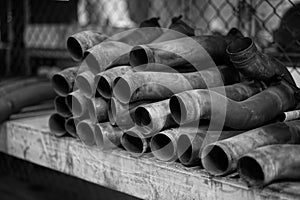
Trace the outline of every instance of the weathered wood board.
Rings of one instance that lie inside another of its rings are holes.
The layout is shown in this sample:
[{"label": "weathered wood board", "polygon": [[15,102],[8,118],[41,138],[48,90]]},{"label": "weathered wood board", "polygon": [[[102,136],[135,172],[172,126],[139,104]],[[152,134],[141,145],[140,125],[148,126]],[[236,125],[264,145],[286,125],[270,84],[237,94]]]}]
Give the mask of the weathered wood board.
[{"label": "weathered wood board", "polygon": [[237,178],[231,177],[215,178],[211,177],[203,170],[196,168],[187,168],[178,163],[167,163],[161,162],[150,156],[139,158],[133,158],[126,152],[122,150],[116,149],[108,151],[102,151],[94,147],[87,147],[78,140],[69,137],[61,138],[56,138],[49,133],[48,124],[48,116],[30,118],[12,121],[3,124],[0,130],[0,150],[8,154],[67,174],[122,192],[144,199],[207,199],[211,200],[224,199],[232,200],[275,199],[300,199],[300,182],[285,182],[273,184],[266,188],[262,189],[250,189],[244,182]]}]

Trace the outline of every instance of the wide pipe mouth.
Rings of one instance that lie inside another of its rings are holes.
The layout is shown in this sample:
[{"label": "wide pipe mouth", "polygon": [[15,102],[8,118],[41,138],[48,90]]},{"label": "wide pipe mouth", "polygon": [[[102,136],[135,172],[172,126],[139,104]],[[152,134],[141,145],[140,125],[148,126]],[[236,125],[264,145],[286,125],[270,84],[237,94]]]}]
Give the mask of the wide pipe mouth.
[{"label": "wide pipe mouth", "polygon": [[67,48],[68,50],[71,55],[71,56],[75,61],[79,61],[83,59],[84,55],[83,49],[81,45],[80,41],[75,38],[71,36],[67,40]]},{"label": "wide pipe mouth", "polygon": [[88,66],[92,73],[97,74],[101,72],[99,64],[95,56],[91,53],[87,51],[84,54],[84,58]]},{"label": "wide pipe mouth", "polygon": [[105,148],[104,147],[104,137],[101,129],[99,124],[96,124],[94,128],[94,136],[95,142],[98,148],[99,147],[101,149]]},{"label": "wide pipe mouth", "polygon": [[78,137],[79,137],[84,144],[91,146],[95,144],[94,131],[94,124],[91,122],[87,120],[84,120],[78,123],[76,128]]},{"label": "wide pipe mouth", "polygon": [[139,132],[133,131],[127,130],[129,131],[124,132],[121,138],[121,143],[124,148],[132,155],[136,157],[142,156],[146,151],[148,147],[148,142],[146,138]]},{"label": "wide pipe mouth", "polygon": [[74,137],[78,137],[77,133],[76,132],[76,126],[74,118],[71,117],[69,118],[65,121],[65,129],[70,135]]},{"label": "wide pipe mouth", "polygon": [[120,102],[124,103],[128,103],[130,101],[131,95],[132,94],[130,84],[124,78],[120,77],[119,77],[115,79],[114,84],[113,93],[116,99],[117,98]]},{"label": "wide pipe mouth", "polygon": [[52,114],[49,119],[48,123],[50,131],[56,136],[60,137],[64,135],[65,135],[66,132],[65,127],[65,118],[62,116],[56,113],[54,114]]},{"label": "wide pipe mouth", "polygon": [[252,39],[248,37],[243,37],[245,38],[239,38],[231,42],[227,49],[227,52],[230,54],[234,54],[243,52],[249,50],[253,44],[253,40]]},{"label": "wide pipe mouth", "polygon": [[239,159],[238,166],[238,171],[241,177],[245,179],[247,181],[252,185],[262,185],[265,181],[265,175],[262,167],[254,158],[247,156],[243,156],[243,157]]},{"label": "wide pipe mouth", "polygon": [[201,153],[201,159],[203,167],[210,173],[217,176],[224,175],[229,172],[230,154],[225,151],[225,149],[218,145],[214,144],[210,144],[205,147]]},{"label": "wide pipe mouth", "polygon": [[151,51],[151,49],[146,46],[142,45],[137,46],[133,47],[131,51],[130,52],[129,57],[129,61],[130,65],[134,67],[137,66],[149,63],[149,61],[148,57]]},{"label": "wide pipe mouth", "polygon": [[54,100],[54,105],[55,109],[57,112],[58,113],[64,117],[68,117],[72,115],[71,110],[69,110],[69,108],[66,103],[66,99],[65,97],[57,96]]},{"label": "wide pipe mouth", "polygon": [[135,123],[139,126],[145,126],[149,127],[152,123],[152,118],[150,114],[146,108],[142,107],[137,107],[137,108],[134,113],[134,116],[135,120],[134,118]]},{"label": "wide pipe mouth", "polygon": [[170,98],[170,100],[169,105],[171,114],[173,118],[176,123],[181,124],[187,117],[187,110],[184,102],[186,102],[179,96],[175,95]]},{"label": "wide pipe mouth", "polygon": [[157,133],[157,134],[153,136],[150,142],[150,146],[152,154],[158,159],[164,161],[168,161],[166,162],[172,161],[176,159],[176,153],[177,147],[175,139],[170,135],[169,135],[162,133]]},{"label": "wide pipe mouth", "polygon": [[112,85],[110,81],[104,76],[100,76],[100,74],[97,78],[98,82],[96,84],[97,86],[97,90],[102,97],[107,98],[111,98],[112,94]]},{"label": "wide pipe mouth", "polygon": [[55,92],[59,95],[65,97],[72,91],[72,84],[71,86],[64,75],[57,73],[58,74],[54,74],[51,80],[52,86]]},{"label": "wide pipe mouth", "polygon": [[84,72],[84,73],[79,74],[76,79],[76,84],[81,92],[88,98],[95,97],[94,89],[94,79],[92,73],[88,72]]},{"label": "wide pipe mouth", "polygon": [[180,135],[177,142],[177,153],[179,161],[184,165],[189,165],[191,162],[193,158],[193,149],[192,142],[188,136],[186,135]]}]

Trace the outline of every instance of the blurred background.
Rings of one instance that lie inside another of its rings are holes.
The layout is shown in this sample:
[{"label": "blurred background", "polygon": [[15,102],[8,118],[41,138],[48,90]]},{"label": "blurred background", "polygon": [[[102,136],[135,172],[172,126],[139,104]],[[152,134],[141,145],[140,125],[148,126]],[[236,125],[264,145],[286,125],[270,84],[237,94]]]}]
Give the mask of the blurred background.
[{"label": "blurred background", "polygon": [[63,68],[76,64],[70,58],[66,50],[66,38],[71,34],[83,30],[98,30],[110,35],[133,27],[137,27],[140,22],[151,17],[160,17],[160,23],[162,27],[167,27],[174,16],[183,15],[183,20],[196,29],[196,35],[216,33],[224,34],[232,27],[237,27],[246,35],[254,38],[261,50],[277,57],[289,67],[295,79],[300,80],[300,72],[297,68],[300,64],[300,16],[300,0],[20,0],[6,0],[0,2],[0,13],[1,17],[0,26],[0,68],[2,77],[19,74],[33,74],[41,67]]}]

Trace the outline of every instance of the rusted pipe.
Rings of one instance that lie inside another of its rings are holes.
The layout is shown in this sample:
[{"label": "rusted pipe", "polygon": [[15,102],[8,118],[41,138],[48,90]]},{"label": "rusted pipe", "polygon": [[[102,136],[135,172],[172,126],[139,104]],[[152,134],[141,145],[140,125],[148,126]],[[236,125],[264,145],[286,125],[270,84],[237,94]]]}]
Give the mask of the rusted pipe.
[{"label": "rusted pipe", "polygon": [[78,136],[81,141],[85,144],[89,146],[92,146],[96,144],[95,142],[94,133],[95,124],[90,120],[88,119],[86,119],[79,122],[76,127],[77,133]]},{"label": "rusted pipe", "polygon": [[207,88],[220,86],[234,83],[239,81],[239,75],[235,69],[231,67],[221,66],[217,68],[211,68],[204,70],[195,72],[185,73],[150,72],[149,71],[143,72],[138,72],[126,74],[122,76],[115,79],[114,84],[113,93],[115,97],[119,100],[124,103],[132,102],[142,100],[152,99],[159,100],[165,99],[170,97],[174,94],[188,90],[202,88]]},{"label": "rusted pipe", "polygon": [[71,116],[72,114],[71,109],[70,111],[66,103],[66,97],[58,96],[56,98],[55,96],[54,102],[54,106],[57,113],[64,117],[66,117],[66,118]]},{"label": "rusted pipe", "polygon": [[251,185],[257,186],[261,186],[266,185],[278,180],[299,180],[300,178],[299,167],[300,169],[300,145],[293,145],[283,144],[281,145],[271,145],[259,148],[241,157],[238,164],[238,169],[240,176],[244,179]]},{"label": "rusted pipe", "polygon": [[103,98],[99,97],[95,98],[93,98],[87,99],[87,109],[89,113],[90,118],[93,122],[97,123],[99,122],[103,122],[108,120],[108,104]]},{"label": "rusted pipe", "polygon": [[268,125],[251,130],[231,138],[230,138],[207,145],[203,150],[201,156],[202,162],[205,169],[210,173],[216,175],[224,175],[229,173],[236,169],[237,165],[238,159],[245,154],[259,147],[274,144],[294,144],[300,142],[300,120],[285,122],[280,122]]},{"label": "rusted pipe", "polygon": [[109,122],[105,122],[103,123],[98,123],[95,125],[94,132],[94,136],[96,144],[99,149],[108,149],[118,147],[120,146],[121,142],[122,130],[117,127],[112,126]]},{"label": "rusted pipe", "polygon": [[130,53],[130,62],[131,66],[137,66],[150,63],[158,63],[172,67],[177,66],[183,66],[189,62],[195,66],[202,67],[202,69],[218,65],[230,64],[229,58],[226,54],[226,48],[231,42],[237,38],[242,37],[242,34],[236,29],[231,29],[226,36],[197,36],[180,38],[175,40],[152,44],[144,45],[140,45],[133,47]]},{"label": "rusted pipe", "polygon": [[126,131],[124,131],[121,137],[121,143],[124,148],[133,156],[135,157],[139,157],[143,155],[148,152],[149,152],[150,148],[149,143],[151,138],[147,137],[146,137],[142,134],[143,130],[142,128],[138,127],[132,127],[132,128]]},{"label": "rusted pipe", "polygon": [[99,73],[96,75],[94,80],[97,90],[102,97],[107,98],[111,98],[112,94],[112,89],[113,83],[116,78],[125,74],[125,73],[129,73],[133,71],[132,70],[131,66],[117,66],[119,67],[112,68],[100,73]]},{"label": "rusted pipe", "polygon": [[55,113],[51,115],[50,116],[48,123],[49,128],[51,133],[58,137],[64,136],[67,133],[65,127],[65,120],[67,119],[57,113]]},{"label": "rusted pipe", "polygon": [[239,102],[234,101],[222,95],[212,91],[204,90],[192,90],[173,95],[170,100],[170,107],[171,113],[175,121],[180,124],[187,123],[201,119],[210,119],[212,111],[225,118],[224,125],[231,128],[242,130],[254,128],[266,124],[283,112],[295,108],[297,102],[295,99],[295,93],[288,83],[282,81],[277,85],[271,86],[265,90],[243,101]]},{"label": "rusted pipe", "polygon": [[68,37],[67,42],[67,48],[71,56],[75,61],[79,61],[83,59],[85,51],[100,43],[108,38],[109,37],[104,34],[96,31],[89,30],[85,31],[82,31],[74,34]]},{"label": "rusted pipe", "polygon": [[269,83],[277,79],[282,79],[286,80],[290,84],[296,86],[293,78],[285,66],[281,62],[274,58],[258,51],[252,39],[247,37],[239,38],[235,40],[228,46],[227,51],[231,61],[238,70],[248,78],[255,80],[261,80]]},{"label": "rusted pipe", "polygon": [[67,98],[68,106],[72,108],[71,109],[73,116],[77,118],[82,116],[86,113],[87,109],[87,99],[84,95],[83,96],[79,90],[76,90],[68,95]]},{"label": "rusted pipe", "polygon": [[69,93],[73,91],[74,84],[77,73],[79,67],[71,67],[66,69],[65,69],[53,75],[51,80],[53,89],[58,95],[66,97],[68,94]]},{"label": "rusted pipe", "polygon": [[65,128],[66,132],[70,134],[72,136],[76,138],[78,137],[76,129],[76,123],[77,125],[79,121],[77,121],[79,120],[73,117],[70,117],[66,119],[65,122]]}]

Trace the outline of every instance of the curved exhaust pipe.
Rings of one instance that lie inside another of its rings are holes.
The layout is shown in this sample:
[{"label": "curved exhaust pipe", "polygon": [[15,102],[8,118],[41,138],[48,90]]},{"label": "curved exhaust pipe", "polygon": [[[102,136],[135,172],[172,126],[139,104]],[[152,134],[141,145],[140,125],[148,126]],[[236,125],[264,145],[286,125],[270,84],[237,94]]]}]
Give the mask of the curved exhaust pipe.
[{"label": "curved exhaust pipe", "polygon": [[115,79],[114,84],[113,93],[116,98],[123,103],[133,102],[141,100],[153,99],[160,100],[168,98],[174,94],[188,90],[202,88],[207,88],[220,86],[234,83],[239,81],[239,75],[235,69],[228,67],[221,66],[218,68],[212,68],[205,70],[195,72],[185,73],[149,72],[151,71],[143,72],[138,72],[126,74],[122,76]]},{"label": "curved exhaust pipe", "polygon": [[132,128],[126,131],[124,131],[121,137],[121,143],[125,150],[135,157],[139,157],[143,155],[148,152],[149,152],[150,148],[149,143],[151,138],[147,137],[149,138],[146,137],[142,134],[143,130],[139,128],[135,127]]},{"label": "curved exhaust pipe", "polygon": [[68,107],[71,107],[71,110],[74,117],[78,118],[82,116],[86,113],[87,109],[87,99],[84,95],[83,96],[79,90],[77,90],[71,93],[67,96],[67,103]]},{"label": "curved exhaust pipe", "polygon": [[277,85],[271,86],[265,90],[241,102],[237,102],[215,92],[206,90],[193,90],[180,93],[172,96],[170,100],[170,107],[171,113],[175,121],[179,124],[183,124],[195,121],[201,119],[210,119],[212,106],[216,112],[219,110],[223,112],[225,105],[226,107],[225,120],[224,125],[228,127],[240,130],[255,128],[269,122],[283,112],[295,108],[296,104],[295,93],[288,83],[282,81]]},{"label": "curved exhaust pipe", "polygon": [[229,58],[226,53],[226,49],[228,45],[234,40],[243,36],[237,29],[231,29],[226,36],[201,36],[185,37],[170,41],[167,41],[159,43],[144,45],[140,45],[133,47],[130,53],[130,65],[134,67],[145,64],[152,63],[158,63],[172,67],[180,65],[182,66],[190,61],[191,64],[204,67],[202,69],[211,67],[217,65],[223,65],[230,64]]},{"label": "curved exhaust pipe", "polygon": [[69,108],[66,103],[66,97],[58,96],[56,98],[55,96],[54,103],[54,107],[57,113],[61,115],[62,116],[67,118],[71,116],[72,114],[71,110],[69,110]]},{"label": "curved exhaust pipe", "polygon": [[80,61],[83,59],[85,51],[109,38],[106,35],[95,31],[87,30],[89,31],[82,31],[74,34],[68,37],[67,42],[67,48],[72,58],[76,61]]},{"label": "curved exhaust pipe", "polygon": [[99,122],[103,122],[108,120],[108,104],[103,98],[99,97],[96,98],[88,99],[87,100],[87,109],[89,113],[90,118],[93,122],[97,123]]},{"label": "curved exhaust pipe", "polygon": [[205,169],[210,173],[216,175],[225,175],[231,172],[236,169],[237,165],[238,159],[245,154],[257,148],[268,145],[275,144],[294,144],[300,142],[300,120],[283,123],[284,122],[280,122],[271,124],[251,130],[230,138],[207,145],[203,150],[201,156],[202,162]]},{"label": "curved exhaust pipe", "polygon": [[95,125],[94,134],[95,141],[98,148],[103,149],[109,149],[119,147],[121,144],[121,137],[123,133],[118,127],[116,127],[112,126],[109,122],[106,122],[102,123],[98,123]]},{"label": "curved exhaust pipe", "polygon": [[241,177],[245,180],[252,186],[263,186],[275,181],[280,180],[299,180],[300,176],[299,170],[300,164],[300,156],[299,158],[300,150],[300,145],[294,145],[282,144],[280,145],[271,145],[259,148],[241,157],[238,164],[238,171]]},{"label": "curved exhaust pipe", "polygon": [[77,76],[77,72],[79,68],[80,67],[71,67],[54,74],[51,79],[53,90],[60,96],[66,97],[68,94],[69,93],[73,91],[74,84],[76,76]]},{"label": "curved exhaust pipe", "polygon": [[96,144],[94,136],[94,132],[95,124],[91,121],[88,119],[81,121],[77,124],[76,128],[77,132],[77,134],[80,140],[85,144],[89,146],[92,146]]},{"label": "curved exhaust pipe", "polygon": [[129,73],[133,71],[131,67],[132,66],[117,66],[119,67],[112,68],[105,71],[97,74],[94,79],[95,84],[98,92],[101,96],[108,99],[112,97],[112,91],[113,83],[116,78],[125,74],[125,73]]},{"label": "curved exhaust pipe", "polygon": [[65,121],[66,119],[62,116],[57,113],[51,114],[48,122],[48,124],[51,134],[52,132],[55,136],[60,137],[64,136],[66,133],[65,125]]}]

